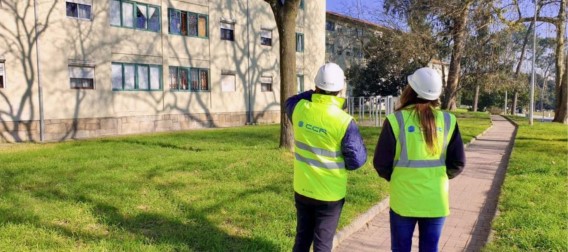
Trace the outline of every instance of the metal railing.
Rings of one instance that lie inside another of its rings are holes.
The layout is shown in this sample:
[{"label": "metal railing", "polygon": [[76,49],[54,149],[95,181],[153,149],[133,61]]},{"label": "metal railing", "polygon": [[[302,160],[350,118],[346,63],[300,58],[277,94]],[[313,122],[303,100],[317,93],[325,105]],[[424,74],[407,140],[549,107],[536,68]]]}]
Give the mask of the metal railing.
[{"label": "metal railing", "polygon": [[377,127],[381,126],[384,120],[388,115],[393,113],[395,108],[395,104],[398,100],[398,97],[388,96],[384,97],[380,96],[372,96],[368,97],[346,97],[347,107],[348,113],[355,118],[358,124],[364,126],[373,126]]}]

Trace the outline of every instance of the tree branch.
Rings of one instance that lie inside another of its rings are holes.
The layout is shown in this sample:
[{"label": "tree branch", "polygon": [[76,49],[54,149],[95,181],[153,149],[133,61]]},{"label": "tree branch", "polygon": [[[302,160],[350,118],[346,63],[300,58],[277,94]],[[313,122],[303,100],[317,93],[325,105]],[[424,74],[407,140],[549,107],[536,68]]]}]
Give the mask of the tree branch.
[{"label": "tree branch", "polygon": [[[544,22],[554,24],[552,25],[557,25],[560,20],[556,18],[546,17],[541,17],[537,16],[536,20],[540,22]],[[524,17],[526,18],[521,18],[516,21],[517,22],[533,22],[534,18],[535,17]]]}]

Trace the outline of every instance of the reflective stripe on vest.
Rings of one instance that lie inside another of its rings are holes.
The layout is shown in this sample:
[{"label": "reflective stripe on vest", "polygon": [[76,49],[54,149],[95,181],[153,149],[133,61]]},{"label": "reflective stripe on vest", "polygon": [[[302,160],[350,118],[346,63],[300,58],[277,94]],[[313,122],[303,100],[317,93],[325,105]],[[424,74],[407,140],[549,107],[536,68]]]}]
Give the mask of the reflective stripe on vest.
[{"label": "reflective stripe on vest", "polygon": [[297,153],[295,155],[296,160],[303,162],[311,166],[314,166],[319,168],[334,169],[338,169],[345,168],[345,163],[343,162],[334,162],[336,163],[328,162],[321,162],[317,160],[306,158]]},{"label": "reflective stripe on vest", "polygon": [[310,146],[306,144],[296,140],[295,143],[296,147],[303,150],[309,151],[317,155],[325,156],[329,157],[334,158],[342,156],[342,154],[340,151],[332,152],[334,151],[329,151],[325,149],[314,147]]},{"label": "reflective stripe on vest", "polygon": [[420,168],[428,168],[441,166],[445,166],[445,161],[448,135],[450,128],[451,119],[449,113],[443,111],[444,119],[444,133],[442,153],[439,160],[409,160],[408,155],[407,143],[405,126],[403,116],[401,111],[395,113],[395,115],[399,128],[400,135],[399,139],[401,147],[401,151],[399,159],[394,161],[394,167]]}]

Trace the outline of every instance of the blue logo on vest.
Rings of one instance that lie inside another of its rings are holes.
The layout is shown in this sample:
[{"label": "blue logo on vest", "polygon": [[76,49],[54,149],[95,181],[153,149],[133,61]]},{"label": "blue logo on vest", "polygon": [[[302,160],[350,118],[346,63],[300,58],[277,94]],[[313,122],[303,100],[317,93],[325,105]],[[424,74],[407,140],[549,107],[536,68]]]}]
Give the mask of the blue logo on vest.
[{"label": "blue logo on vest", "polygon": [[437,128],[438,132],[442,132],[442,128],[440,127]]},{"label": "blue logo on vest", "polygon": [[414,132],[415,131],[415,127],[413,126],[409,126],[408,129],[409,132]]},{"label": "blue logo on vest", "polygon": [[[322,127],[317,126],[307,123],[305,125],[305,129],[316,133],[320,133],[327,134],[327,130]],[[301,120],[298,124],[298,125],[300,128],[304,127],[304,122],[302,121]]]}]

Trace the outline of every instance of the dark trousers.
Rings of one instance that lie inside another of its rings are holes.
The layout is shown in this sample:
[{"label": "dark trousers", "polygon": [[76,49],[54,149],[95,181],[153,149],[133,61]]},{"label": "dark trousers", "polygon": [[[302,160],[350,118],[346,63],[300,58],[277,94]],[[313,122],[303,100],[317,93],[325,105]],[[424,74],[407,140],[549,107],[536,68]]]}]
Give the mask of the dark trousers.
[{"label": "dark trousers", "polygon": [[445,217],[433,218],[403,217],[391,210],[390,209],[390,216],[391,246],[392,251],[399,252],[411,252],[412,238],[415,227],[418,222],[419,228],[419,252],[437,252],[439,239],[441,234],[445,219]]},{"label": "dark trousers", "polygon": [[337,201],[330,202],[317,200],[300,195],[295,192],[295,204],[297,211],[297,219],[296,236],[293,251],[296,252],[308,252],[313,241],[313,252],[326,251],[331,251],[333,242],[333,238],[335,233],[342,208],[344,203],[344,199]]}]

